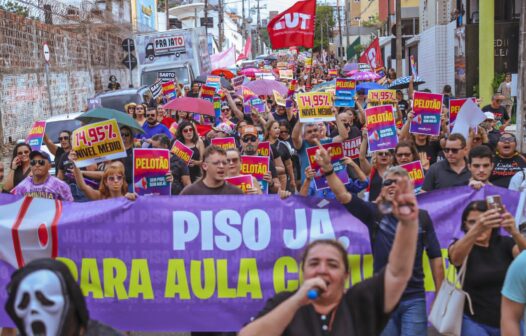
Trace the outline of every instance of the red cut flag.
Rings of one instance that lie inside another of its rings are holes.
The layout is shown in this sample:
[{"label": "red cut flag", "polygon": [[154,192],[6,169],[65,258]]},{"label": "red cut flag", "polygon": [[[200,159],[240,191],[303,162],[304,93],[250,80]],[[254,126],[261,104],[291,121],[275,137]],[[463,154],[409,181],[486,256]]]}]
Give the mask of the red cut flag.
[{"label": "red cut flag", "polygon": [[376,72],[384,67],[381,51],[378,38],[375,38],[368,47],[359,58],[359,62],[369,64],[372,69]]},{"label": "red cut flag", "polygon": [[298,47],[302,46],[306,48],[313,48],[314,42],[315,15],[316,11],[316,0],[306,0],[296,2],[292,7],[274,17],[269,23],[267,27],[272,49],[280,49],[292,47]]}]

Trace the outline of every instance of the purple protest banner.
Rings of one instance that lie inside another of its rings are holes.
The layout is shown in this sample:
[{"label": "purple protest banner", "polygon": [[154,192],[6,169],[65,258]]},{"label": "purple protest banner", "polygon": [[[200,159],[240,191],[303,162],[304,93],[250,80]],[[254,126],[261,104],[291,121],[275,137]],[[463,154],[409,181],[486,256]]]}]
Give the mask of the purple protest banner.
[{"label": "purple protest banner", "polygon": [[383,105],[367,108],[365,112],[368,136],[369,148],[371,152],[392,149],[396,147],[398,140],[392,105]]},{"label": "purple protest banner", "polygon": [[[36,258],[58,256],[72,271],[73,276],[79,280],[92,318],[122,330],[169,331],[236,331],[262,308],[269,297],[280,291],[296,289],[299,284],[299,256],[305,245],[313,239],[324,237],[339,239],[347,249],[351,266],[349,282],[353,285],[373,274],[368,229],[335,201],[316,198],[294,197],[282,200],[275,196],[176,196],[140,197],[134,203],[122,198],[84,203],[73,203],[42,199],[23,198],[2,194],[0,198],[0,305],[4,306],[7,297],[6,286],[14,269]],[[497,187],[487,186],[478,191],[465,187],[443,189],[418,196],[420,208],[428,210],[442,249],[446,249],[452,238],[461,236],[461,216],[464,206],[473,200],[483,200],[488,195],[500,194],[509,212],[516,212],[520,193]],[[424,267],[426,291],[434,290],[429,268]],[[14,326],[3,309],[0,313],[0,326]]]},{"label": "purple protest banner", "polygon": [[435,135],[435,136],[440,134],[440,126],[443,96],[442,94],[438,94],[423,92],[415,92],[414,95],[413,105],[414,117],[410,125],[410,132],[416,134]]}]

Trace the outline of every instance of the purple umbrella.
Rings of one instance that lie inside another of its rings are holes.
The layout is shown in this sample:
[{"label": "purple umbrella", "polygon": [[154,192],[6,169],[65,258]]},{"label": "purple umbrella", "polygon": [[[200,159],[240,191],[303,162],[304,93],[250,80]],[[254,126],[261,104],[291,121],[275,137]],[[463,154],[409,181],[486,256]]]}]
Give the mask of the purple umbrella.
[{"label": "purple umbrella", "polygon": [[350,78],[354,80],[361,81],[372,81],[376,80],[380,78],[380,75],[377,74],[373,72],[363,72],[359,71],[361,72],[357,72],[353,75]]},{"label": "purple umbrella", "polygon": [[288,92],[288,88],[283,84],[277,81],[261,79],[259,80],[252,81],[243,86],[248,88],[253,91],[257,95],[268,95],[273,96],[273,90],[278,91],[284,97]]}]

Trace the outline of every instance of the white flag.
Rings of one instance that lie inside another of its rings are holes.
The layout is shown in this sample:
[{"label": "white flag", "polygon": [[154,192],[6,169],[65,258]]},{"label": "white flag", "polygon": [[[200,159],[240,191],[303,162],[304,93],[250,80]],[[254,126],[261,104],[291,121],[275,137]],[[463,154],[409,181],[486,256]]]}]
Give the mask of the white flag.
[{"label": "white flag", "polygon": [[469,135],[469,129],[477,127],[481,123],[487,119],[485,115],[478,106],[474,103],[472,99],[467,99],[465,103],[462,106],[458,114],[453,128],[452,133],[460,133],[467,139]]}]

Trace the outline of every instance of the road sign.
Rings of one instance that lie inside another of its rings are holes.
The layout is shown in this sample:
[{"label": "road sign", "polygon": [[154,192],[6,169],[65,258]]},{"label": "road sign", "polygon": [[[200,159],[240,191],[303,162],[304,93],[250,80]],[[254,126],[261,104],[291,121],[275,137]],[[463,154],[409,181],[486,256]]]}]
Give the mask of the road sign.
[{"label": "road sign", "polygon": [[134,51],[134,40],[130,38],[129,38],[122,40],[122,47],[125,52],[129,52]]},{"label": "road sign", "polygon": [[44,43],[43,48],[44,60],[45,58],[46,63],[49,63],[50,59],[50,50],[47,43]]},{"label": "road sign", "polygon": [[[132,54],[130,55],[125,55],[127,56],[123,59],[122,64],[123,64],[127,67],[133,69],[137,66],[137,61],[136,57]],[[131,65],[130,63],[131,60]]]}]

